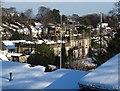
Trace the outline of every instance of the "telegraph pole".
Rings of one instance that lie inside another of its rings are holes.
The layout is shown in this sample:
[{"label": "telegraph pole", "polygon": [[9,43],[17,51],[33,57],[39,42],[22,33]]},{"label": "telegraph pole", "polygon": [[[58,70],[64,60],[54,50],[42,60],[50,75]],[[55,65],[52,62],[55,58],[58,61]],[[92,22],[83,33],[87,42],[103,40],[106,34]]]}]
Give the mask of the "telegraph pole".
[{"label": "telegraph pole", "polygon": [[61,24],[60,37],[60,50],[61,48],[60,53],[60,70],[62,67],[62,14],[60,20],[61,18],[60,22],[61,20]]},{"label": "telegraph pole", "polygon": [[[0,0],[0,25],[2,25],[2,8],[1,5],[2,7],[2,2]],[[0,50],[2,50],[2,29],[0,29]]]},{"label": "telegraph pole", "polygon": [[100,11],[100,52],[99,50],[100,54],[100,61],[102,57],[101,56],[102,52],[101,54],[102,42],[102,13]]}]

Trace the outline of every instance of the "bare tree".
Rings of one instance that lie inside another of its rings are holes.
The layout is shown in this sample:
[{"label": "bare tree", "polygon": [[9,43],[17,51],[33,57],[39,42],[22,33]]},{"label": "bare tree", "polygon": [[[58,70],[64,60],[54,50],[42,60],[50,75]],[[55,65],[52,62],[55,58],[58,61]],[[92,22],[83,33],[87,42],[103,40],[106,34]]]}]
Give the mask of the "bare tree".
[{"label": "bare tree", "polygon": [[47,23],[51,22],[52,18],[51,19],[52,15],[52,12],[49,8],[45,7],[41,6],[43,7],[41,7],[38,9],[38,13],[36,17],[37,17],[37,19],[41,21],[43,24],[47,24]]},{"label": "bare tree", "polygon": [[117,22],[120,22],[120,0],[114,4],[115,7],[108,13],[112,15],[112,16],[116,16],[117,18]]},{"label": "bare tree", "polygon": [[27,18],[31,19],[33,15],[33,13],[32,9],[27,9],[24,13],[24,14]]}]

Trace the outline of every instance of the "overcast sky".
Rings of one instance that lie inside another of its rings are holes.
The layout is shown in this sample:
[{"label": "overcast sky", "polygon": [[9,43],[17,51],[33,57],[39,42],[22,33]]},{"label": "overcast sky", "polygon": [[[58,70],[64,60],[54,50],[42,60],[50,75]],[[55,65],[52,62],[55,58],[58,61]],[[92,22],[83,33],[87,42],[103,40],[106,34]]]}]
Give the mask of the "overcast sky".
[{"label": "overcast sky", "polygon": [[34,14],[37,14],[38,10],[39,7],[44,6],[49,8],[52,9],[54,8],[60,10],[61,14],[69,15],[76,14],[80,15],[80,16],[93,13],[99,13],[101,12],[107,14],[112,8],[113,10],[114,4],[114,2],[5,2],[1,5],[4,7],[8,7],[6,8],[12,7],[16,7],[19,12],[22,12],[29,8],[32,9],[33,9]]}]

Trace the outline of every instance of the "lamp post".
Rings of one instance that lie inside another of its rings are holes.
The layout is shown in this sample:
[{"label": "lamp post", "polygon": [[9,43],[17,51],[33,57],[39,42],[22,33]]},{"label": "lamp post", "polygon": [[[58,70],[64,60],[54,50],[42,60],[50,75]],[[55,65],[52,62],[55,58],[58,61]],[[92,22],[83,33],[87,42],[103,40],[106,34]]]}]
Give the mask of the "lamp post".
[{"label": "lamp post", "polygon": [[60,20],[61,21],[61,25],[60,36],[60,50],[61,48],[60,53],[60,70],[62,67],[62,14]]},{"label": "lamp post", "polygon": [[2,29],[0,29],[0,50],[2,50]]},{"label": "lamp post", "polygon": [[[2,7],[2,2],[0,0],[0,26],[2,26],[2,10],[1,5]],[[2,50],[2,27],[0,27],[0,50]]]}]

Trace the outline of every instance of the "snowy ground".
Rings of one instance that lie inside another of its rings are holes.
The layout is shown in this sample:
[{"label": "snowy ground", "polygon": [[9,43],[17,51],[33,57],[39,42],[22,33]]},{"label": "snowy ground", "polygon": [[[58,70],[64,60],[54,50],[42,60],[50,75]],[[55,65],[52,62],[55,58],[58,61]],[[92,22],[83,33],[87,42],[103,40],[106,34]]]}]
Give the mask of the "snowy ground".
[{"label": "snowy ground", "polygon": [[111,90],[115,89],[119,89],[120,91],[120,85],[118,81],[119,81],[119,73],[118,75],[120,68],[120,66],[118,69],[118,66],[120,62],[120,53],[118,54],[112,58],[102,65],[97,68],[93,71],[88,74],[87,75],[80,79],[79,84],[82,85],[91,87],[101,89],[113,89]]},{"label": "snowy ground", "polygon": [[[0,76],[0,81],[1,79],[0,85],[2,86],[1,89],[59,89],[57,88],[62,89],[79,89],[79,87],[78,83],[79,79],[87,74],[87,72],[74,70],[66,69],[61,69],[51,72],[44,72],[44,70],[45,68],[41,66],[37,66],[37,67],[30,68],[28,64],[24,63],[13,62],[5,61],[0,61],[0,64],[2,64],[2,74]],[[13,80],[11,81],[9,81],[9,73],[12,72],[13,74]]]}]

